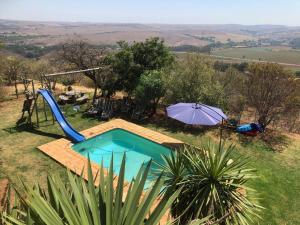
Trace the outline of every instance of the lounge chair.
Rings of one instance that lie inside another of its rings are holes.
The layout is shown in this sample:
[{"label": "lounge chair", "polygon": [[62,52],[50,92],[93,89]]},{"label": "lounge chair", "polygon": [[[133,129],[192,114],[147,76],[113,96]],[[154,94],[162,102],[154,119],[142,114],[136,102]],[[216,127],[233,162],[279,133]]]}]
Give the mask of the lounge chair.
[{"label": "lounge chair", "polygon": [[114,104],[113,106],[114,102],[112,101],[108,101],[106,105],[101,114],[101,119],[104,120],[109,120],[113,114],[113,108]]},{"label": "lounge chair", "polygon": [[85,114],[90,116],[94,116],[99,115],[102,111],[102,105],[103,99],[96,99],[94,102],[94,103],[90,108]]},{"label": "lounge chair", "polygon": [[131,105],[129,101],[128,97],[123,97],[123,101],[121,107],[121,113],[128,113],[130,111],[131,107]]},{"label": "lounge chair", "polygon": [[79,98],[76,99],[76,104],[83,104],[87,102],[88,100],[88,95],[82,93]]},{"label": "lounge chair", "polygon": [[135,107],[132,113],[131,118],[136,120],[140,120],[143,119],[145,110],[144,109],[143,107]]}]

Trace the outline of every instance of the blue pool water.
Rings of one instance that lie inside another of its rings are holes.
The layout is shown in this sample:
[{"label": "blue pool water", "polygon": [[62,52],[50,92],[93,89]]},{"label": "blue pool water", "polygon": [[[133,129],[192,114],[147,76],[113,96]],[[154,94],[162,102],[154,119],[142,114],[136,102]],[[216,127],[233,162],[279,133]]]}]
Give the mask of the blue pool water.
[{"label": "blue pool water", "polygon": [[[114,162],[114,173],[118,175],[124,153],[126,153],[125,179],[129,182],[136,176],[143,163],[148,163],[151,159],[155,162],[159,163],[163,163],[162,155],[167,155],[171,154],[171,150],[168,148],[132,133],[122,129],[114,129],[94,137],[80,143],[74,144],[72,147],[75,151],[86,157],[89,155],[90,159],[96,163],[101,164],[102,160],[105,168],[109,167],[111,159],[113,152]],[[146,186],[149,186],[154,174],[154,173],[158,165],[152,162],[150,172]]]}]

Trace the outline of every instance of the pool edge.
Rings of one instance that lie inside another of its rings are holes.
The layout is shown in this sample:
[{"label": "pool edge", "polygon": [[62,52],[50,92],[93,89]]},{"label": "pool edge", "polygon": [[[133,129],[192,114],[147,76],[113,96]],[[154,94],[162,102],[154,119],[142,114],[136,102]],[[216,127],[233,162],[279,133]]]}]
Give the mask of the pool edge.
[{"label": "pool edge", "polygon": [[[122,119],[115,119],[108,122],[100,124],[91,128],[84,130],[79,133],[83,134],[86,138],[90,138],[101,134],[114,129],[122,129],[130,132],[140,136],[156,143],[169,147],[176,146],[184,144],[183,142],[160,133],[124,120]],[[70,170],[80,176],[83,170],[83,169],[87,167],[88,160],[83,156],[78,153],[71,148],[73,143],[65,138],[60,138],[62,139],[55,140],[37,147],[41,151]],[[92,166],[93,174],[97,174],[100,166],[95,163],[91,162]],[[87,179],[86,175],[86,171],[84,171],[84,178]]]},{"label": "pool edge", "polygon": [[[75,151],[71,148],[72,142],[64,138],[61,138],[37,147],[42,152],[47,155],[76,174],[80,176],[82,173],[84,180],[88,178],[86,169],[88,164],[88,159]],[[183,145],[183,142],[160,133],[124,120],[120,119],[115,119],[110,121],[85,130],[80,132],[82,134],[87,138],[90,138],[108,131],[114,129],[118,128],[123,129],[150,140],[159,144],[171,147],[173,145]],[[97,186],[99,183],[99,176],[96,176],[98,171],[100,167],[95,162],[91,162],[93,176],[95,177],[95,185]],[[166,224],[171,218],[168,210],[165,214],[160,221],[160,224]],[[123,199],[125,197],[129,187],[128,183],[125,182]],[[151,211],[155,209],[157,204],[159,203],[160,199],[156,199],[156,200],[151,208]],[[114,187],[116,187],[118,179],[114,179]]]}]

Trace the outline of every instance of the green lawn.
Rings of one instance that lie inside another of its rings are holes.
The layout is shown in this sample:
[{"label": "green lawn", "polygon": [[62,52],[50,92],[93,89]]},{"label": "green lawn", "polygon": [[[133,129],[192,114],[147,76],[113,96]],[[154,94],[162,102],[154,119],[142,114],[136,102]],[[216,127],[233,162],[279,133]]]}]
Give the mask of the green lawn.
[{"label": "green lawn", "polygon": [[[241,142],[236,135],[231,135],[229,139],[237,145],[236,157],[243,156],[247,156],[252,162],[253,167],[257,169],[258,177],[251,185],[260,193],[261,201],[261,205],[266,208],[262,214],[262,220],[260,224],[268,224],[272,225],[279,224],[295,225],[300,223],[300,216],[299,212],[300,204],[300,187],[299,183],[300,177],[300,138],[288,139],[289,145],[282,153],[274,153],[263,143],[259,141],[254,143]],[[14,125],[21,113],[22,101],[15,100],[7,102],[0,103],[0,116],[1,120],[0,127],[0,178],[9,177],[15,184],[19,184],[18,177],[27,182],[32,183],[39,181],[45,185],[45,177],[47,173],[57,173],[64,174],[65,171],[63,167],[39,151],[36,147],[64,135],[57,124],[52,125],[51,121],[43,123],[40,128],[35,130],[15,129]],[[190,144],[197,145],[204,141],[211,140],[216,140],[216,131],[209,131],[205,132],[198,130],[190,130],[186,129],[182,126],[174,126],[165,122],[153,123],[144,121],[141,125],[181,140]],[[81,113],[75,113],[71,107],[63,107],[63,110],[69,121],[77,130],[82,130],[96,125],[101,122],[93,119],[83,118]],[[43,118],[42,111],[39,116]]]},{"label": "green lawn", "polygon": [[284,48],[280,49],[280,48],[258,47],[256,48],[233,48],[223,49],[217,50],[212,52],[213,55],[228,57],[239,58],[244,58],[249,59],[260,60],[259,59],[268,61],[284,63],[295,64],[300,64],[300,51],[293,50]]}]

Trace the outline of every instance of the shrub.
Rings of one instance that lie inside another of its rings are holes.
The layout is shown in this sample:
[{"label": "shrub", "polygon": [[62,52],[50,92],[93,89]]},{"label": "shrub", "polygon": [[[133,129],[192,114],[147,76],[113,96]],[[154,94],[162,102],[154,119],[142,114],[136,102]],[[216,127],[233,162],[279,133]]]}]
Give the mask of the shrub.
[{"label": "shrub", "polygon": [[167,46],[165,45],[164,41],[156,37],[154,38],[147,39],[143,42],[135,42],[131,45],[126,42],[119,42],[120,51],[117,52],[110,57],[110,62],[113,68],[113,72],[117,74],[119,78],[119,82],[122,87],[122,89],[131,95],[135,89],[138,84],[140,78],[142,74],[146,71],[155,70],[159,70],[163,69],[172,65],[174,61],[174,57]]},{"label": "shrub", "polygon": [[276,120],[284,110],[286,108],[285,106],[291,96],[295,91],[296,85],[296,81],[295,77],[291,72],[284,69],[284,67],[277,64],[267,63],[255,63],[250,65],[249,70],[245,84],[246,96],[249,105],[253,107],[257,110],[258,116],[258,122],[265,128],[272,122],[276,121]]},{"label": "shrub", "polygon": [[149,189],[146,194],[143,194],[143,190],[148,174],[151,162],[140,170],[135,180],[130,183],[126,196],[123,192],[124,190],[125,156],[124,156],[121,164],[119,176],[117,182],[115,182],[112,159],[108,173],[101,168],[99,174],[99,186],[95,187],[94,182],[94,178],[89,161],[88,168],[88,182],[68,171],[68,185],[64,184],[60,177],[49,175],[47,181],[47,189],[43,190],[38,184],[34,189],[29,187],[23,183],[25,194],[24,198],[18,195],[18,203],[12,208],[3,213],[2,218],[3,222],[17,224],[61,225],[66,224],[73,224],[108,225],[123,224],[150,225],[158,224],[160,220],[181,190],[179,190],[170,195],[166,195],[162,197],[153,210],[152,205],[158,197],[164,181],[159,176],[152,188]]},{"label": "shrub", "polygon": [[183,149],[170,156],[164,156],[165,165],[161,165],[161,171],[163,171],[163,177],[165,180],[165,191],[174,191],[182,188],[182,190],[172,206],[171,212],[174,217],[179,217],[180,224],[185,224],[191,220],[210,216],[210,224],[248,224],[252,222],[253,217],[256,217],[260,207],[254,203],[253,191],[247,188],[246,183],[254,178],[253,170],[249,168],[249,160],[241,158],[233,159],[233,146],[226,149],[222,146],[216,146],[209,144],[200,148],[191,147]]},{"label": "shrub", "polygon": [[155,71],[148,71],[144,73],[141,77],[137,86],[134,92],[134,95],[136,100],[139,104],[152,109],[152,114],[156,113],[157,106],[159,102],[160,99],[164,96],[165,92],[165,86],[162,80],[162,76],[163,76],[161,71],[157,71],[153,70]]},{"label": "shrub", "polygon": [[210,105],[222,107],[226,106],[226,100],[224,95],[224,91],[221,85],[217,79],[213,66],[213,62],[208,58],[202,56],[198,54],[187,54],[183,59],[179,61],[175,67],[168,76],[166,76],[167,87],[167,91],[165,99],[166,103],[171,104],[181,102],[199,102]]}]

